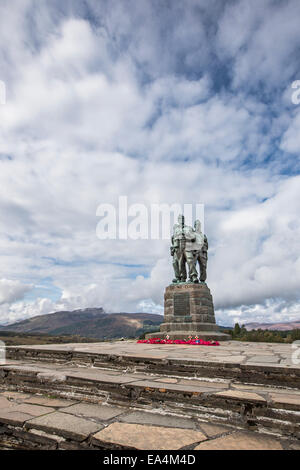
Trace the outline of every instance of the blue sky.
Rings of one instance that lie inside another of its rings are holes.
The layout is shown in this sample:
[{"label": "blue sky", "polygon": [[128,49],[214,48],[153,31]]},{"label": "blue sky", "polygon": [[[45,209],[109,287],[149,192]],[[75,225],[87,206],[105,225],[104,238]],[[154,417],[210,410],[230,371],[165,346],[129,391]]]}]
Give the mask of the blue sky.
[{"label": "blue sky", "polygon": [[167,241],[135,240],[99,240],[96,236],[96,209],[100,203],[117,204],[119,196],[127,195],[129,203],[191,203],[205,204],[205,230],[209,240],[208,284],[213,293],[218,323],[228,325],[236,322],[294,320],[300,318],[299,194],[300,106],[292,102],[292,83],[300,78],[300,39],[299,26],[300,4],[298,0],[233,0],[229,1],[205,0],[125,0],[50,0],[2,0],[0,6],[0,79],[6,84],[6,105],[0,105],[0,324],[58,310],[101,306],[108,311],[142,311],[162,312],[163,291],[173,276]]}]

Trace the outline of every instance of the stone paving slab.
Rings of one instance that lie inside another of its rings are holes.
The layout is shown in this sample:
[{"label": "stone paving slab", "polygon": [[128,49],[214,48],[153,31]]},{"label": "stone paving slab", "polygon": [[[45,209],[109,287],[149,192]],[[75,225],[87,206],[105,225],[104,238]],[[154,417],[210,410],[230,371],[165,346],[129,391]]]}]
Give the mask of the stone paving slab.
[{"label": "stone paving slab", "polygon": [[[181,385],[186,385],[198,387],[203,387],[209,389],[213,388],[214,389],[224,389],[224,390],[228,389],[229,385],[230,385],[230,381],[219,382],[215,381],[196,380],[190,379],[177,379],[177,383]],[[160,379],[156,379],[156,381],[160,381]],[[161,382],[165,382],[162,379]]]},{"label": "stone paving slab", "polygon": [[194,386],[190,385],[176,384],[169,384],[156,382],[149,380],[145,381],[141,381],[131,382],[130,385],[148,389],[155,389],[164,392],[168,391],[183,392],[188,392],[192,393],[199,394],[212,391],[212,387],[204,387],[200,385]]},{"label": "stone paving slab", "polygon": [[46,397],[38,396],[32,396],[27,398],[26,398],[22,401],[25,403],[37,405],[41,405],[46,407],[59,408],[65,406],[65,407],[73,405],[77,402],[75,401],[60,399],[55,399]]},{"label": "stone paving slab", "polygon": [[42,406],[33,405],[15,402],[3,397],[0,397],[0,423],[16,425],[23,426],[24,422],[35,417],[44,415],[52,412],[55,409]]},{"label": "stone paving slab", "polygon": [[249,433],[237,432],[236,433],[204,442],[197,446],[194,450],[283,450],[281,443],[277,440],[273,438],[259,435],[254,435]]},{"label": "stone paving slab", "polygon": [[266,399],[256,393],[244,391],[232,390],[225,390],[214,394],[217,396],[234,399],[239,399],[246,400],[252,402],[258,402],[265,403]]},{"label": "stone paving slab", "polygon": [[76,372],[67,373],[67,378],[78,378],[87,379],[93,381],[114,383],[118,384],[123,382],[124,384],[135,381],[139,379],[133,375],[127,374],[129,375],[121,375],[120,373],[117,375],[107,374],[98,369],[88,370],[89,369],[84,369]]},{"label": "stone paving slab", "polygon": [[52,412],[55,411],[54,408],[44,406],[27,404],[26,403],[23,403],[19,404],[11,404],[10,408],[9,408],[8,412],[15,411],[25,413],[31,415],[32,417],[44,415]]},{"label": "stone paving slab", "polygon": [[118,421],[127,423],[138,424],[146,424],[158,426],[175,427],[175,428],[188,429],[199,430],[199,427],[196,421],[189,418],[184,418],[176,416],[153,413],[138,411],[133,411],[119,416]]},{"label": "stone paving slab", "polygon": [[183,431],[180,429],[147,425],[143,425],[122,423],[114,423],[94,435],[92,441],[95,445],[112,444],[128,448],[140,450],[177,450],[189,445],[205,440],[206,436],[202,432],[186,429]]},{"label": "stone paving slab", "polygon": [[32,415],[24,413],[17,411],[9,411],[11,412],[1,410],[0,413],[0,423],[15,426],[23,426],[25,422],[31,419],[32,419]]},{"label": "stone paving slab", "polygon": [[72,414],[77,416],[81,416],[89,418],[97,419],[106,421],[116,417],[124,413],[126,409],[107,405],[100,406],[96,404],[79,403],[75,405],[69,406],[65,408],[61,408],[59,411],[64,412],[68,414]]},{"label": "stone paving slab", "polygon": [[89,435],[98,431],[104,427],[100,424],[97,424],[91,421],[70,414],[55,412],[47,415],[32,419],[25,423],[25,429],[36,429],[44,431],[47,433],[54,433],[61,436],[70,438],[76,441],[84,441]]},{"label": "stone paving slab", "polygon": [[300,412],[300,394],[294,394],[284,393],[286,394],[280,393],[270,393],[271,398],[273,402],[273,404],[278,405],[285,405],[285,407],[287,407],[286,405],[291,405],[292,410],[299,410]]}]

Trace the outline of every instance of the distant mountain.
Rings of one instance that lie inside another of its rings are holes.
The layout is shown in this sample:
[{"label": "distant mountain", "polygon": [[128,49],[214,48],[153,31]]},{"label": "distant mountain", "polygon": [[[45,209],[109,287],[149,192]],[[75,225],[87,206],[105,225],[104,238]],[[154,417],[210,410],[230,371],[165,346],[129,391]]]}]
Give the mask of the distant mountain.
[{"label": "distant mountain", "polygon": [[265,330],[275,330],[284,331],[296,329],[300,329],[300,319],[299,321],[287,322],[267,323],[256,323],[254,322],[245,324],[245,328],[248,330],[260,329]]},{"label": "distant mountain", "polygon": [[88,309],[69,311],[61,311],[49,314],[36,316],[29,319],[8,325],[1,325],[0,331],[12,331],[22,333],[42,333],[50,335],[79,335],[92,338],[101,339],[110,339],[124,337],[136,337],[145,332],[158,331],[160,323],[163,321],[163,316],[154,314],[144,313],[107,313],[101,308],[86,308]]}]

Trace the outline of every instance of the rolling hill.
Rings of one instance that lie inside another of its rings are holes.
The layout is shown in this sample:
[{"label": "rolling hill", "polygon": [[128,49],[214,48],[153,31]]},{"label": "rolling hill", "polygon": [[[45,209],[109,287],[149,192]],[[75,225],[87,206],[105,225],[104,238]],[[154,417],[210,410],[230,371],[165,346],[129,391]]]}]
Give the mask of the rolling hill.
[{"label": "rolling hill", "polygon": [[287,331],[295,329],[300,329],[300,319],[299,321],[270,323],[256,323],[254,322],[245,324],[245,328],[248,330],[260,329],[265,330],[270,330]]},{"label": "rolling hill", "polygon": [[136,337],[145,332],[158,331],[160,323],[163,321],[163,316],[154,314],[144,313],[107,313],[101,308],[87,308],[87,309],[71,311],[61,311],[45,315],[36,316],[13,324],[0,326],[0,331],[11,331],[21,333],[41,333],[49,335],[78,335],[98,339],[110,339],[124,337]]}]

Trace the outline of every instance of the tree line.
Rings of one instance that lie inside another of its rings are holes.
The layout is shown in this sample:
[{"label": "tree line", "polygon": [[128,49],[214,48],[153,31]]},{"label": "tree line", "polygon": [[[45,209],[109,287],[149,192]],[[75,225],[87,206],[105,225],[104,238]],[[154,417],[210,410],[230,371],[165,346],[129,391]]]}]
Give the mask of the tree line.
[{"label": "tree line", "polygon": [[287,343],[291,343],[297,340],[300,340],[300,329],[296,329],[283,331],[277,330],[264,330],[260,329],[252,330],[247,330],[244,325],[240,326],[237,322],[234,327],[229,329],[223,328],[222,327],[222,331],[230,335],[231,335],[232,339],[240,341],[266,342]]}]

